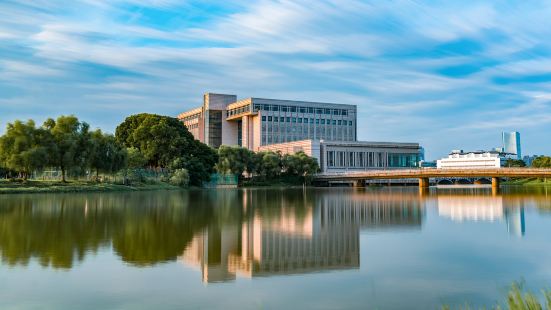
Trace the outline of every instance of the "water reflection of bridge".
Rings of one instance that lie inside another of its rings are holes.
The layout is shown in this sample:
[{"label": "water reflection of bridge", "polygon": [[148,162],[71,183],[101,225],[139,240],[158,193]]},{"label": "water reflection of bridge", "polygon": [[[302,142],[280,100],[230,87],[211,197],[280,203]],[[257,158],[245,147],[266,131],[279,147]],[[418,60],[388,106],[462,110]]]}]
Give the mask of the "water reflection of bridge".
[{"label": "water reflection of bridge", "polygon": [[[421,226],[423,213],[418,200],[398,199],[389,195],[361,195],[344,198],[341,193],[323,195],[318,199],[313,199],[301,213],[289,206],[282,205],[275,214],[269,210],[256,209],[243,223],[233,225],[211,226],[193,238],[192,242],[188,245],[181,258],[184,263],[201,268],[203,282],[216,282],[232,280],[238,275],[250,277],[317,272],[331,270],[359,268],[359,233],[361,229],[380,229],[389,227],[400,228],[417,228]],[[255,199],[245,199],[242,201],[250,201]]]}]

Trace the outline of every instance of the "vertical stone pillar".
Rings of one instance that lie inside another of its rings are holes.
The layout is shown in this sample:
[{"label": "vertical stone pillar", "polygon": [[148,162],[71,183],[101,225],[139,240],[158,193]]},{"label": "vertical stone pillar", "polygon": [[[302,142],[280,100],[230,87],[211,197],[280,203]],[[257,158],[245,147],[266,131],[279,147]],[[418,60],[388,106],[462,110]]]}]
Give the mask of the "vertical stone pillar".
[{"label": "vertical stone pillar", "polygon": [[429,186],[429,178],[424,177],[420,177],[419,180],[419,187],[422,188],[428,188]]},{"label": "vertical stone pillar", "polygon": [[492,177],[492,188],[499,188],[500,186],[500,178],[498,177]]}]

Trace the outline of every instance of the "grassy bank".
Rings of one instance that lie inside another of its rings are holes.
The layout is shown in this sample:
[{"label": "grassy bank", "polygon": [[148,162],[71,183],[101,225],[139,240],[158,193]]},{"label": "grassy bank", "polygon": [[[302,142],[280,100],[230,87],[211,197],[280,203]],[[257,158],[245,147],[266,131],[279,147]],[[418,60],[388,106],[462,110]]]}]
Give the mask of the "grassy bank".
[{"label": "grassy bank", "polygon": [[533,185],[547,185],[551,186],[551,178],[546,179],[532,178],[520,178],[516,179],[512,179],[508,181],[502,183],[502,184],[509,185],[528,185],[526,186]]},{"label": "grassy bank", "polygon": [[128,191],[155,190],[172,190],[180,188],[163,182],[157,182],[146,184],[138,184],[130,186],[110,183],[103,183],[80,181],[70,181],[66,183],[58,181],[41,181],[31,180],[23,182],[13,182],[2,180],[0,183],[0,194],[25,193],[52,193],[75,192],[105,192]]}]

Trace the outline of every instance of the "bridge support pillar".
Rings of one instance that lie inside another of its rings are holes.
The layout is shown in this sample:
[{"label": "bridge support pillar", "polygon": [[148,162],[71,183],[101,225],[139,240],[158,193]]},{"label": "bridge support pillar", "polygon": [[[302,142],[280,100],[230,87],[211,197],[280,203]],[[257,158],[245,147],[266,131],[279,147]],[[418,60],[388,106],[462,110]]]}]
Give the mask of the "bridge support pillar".
[{"label": "bridge support pillar", "polygon": [[422,188],[428,188],[429,186],[429,178],[422,177],[420,178],[419,179],[419,187]]},{"label": "bridge support pillar", "polygon": [[353,187],[365,187],[366,185],[366,184],[365,180],[355,180],[353,183]]},{"label": "bridge support pillar", "polygon": [[498,177],[492,177],[492,188],[499,188],[500,186],[500,178]]}]

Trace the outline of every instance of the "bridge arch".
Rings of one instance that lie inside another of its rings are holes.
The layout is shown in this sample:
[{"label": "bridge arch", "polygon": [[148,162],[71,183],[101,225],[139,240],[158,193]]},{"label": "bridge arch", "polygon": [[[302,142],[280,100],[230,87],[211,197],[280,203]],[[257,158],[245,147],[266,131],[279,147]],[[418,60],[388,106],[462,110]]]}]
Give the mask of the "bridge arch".
[{"label": "bridge arch", "polygon": [[460,179],[456,179],[454,183],[458,185],[469,185],[474,183],[471,180],[463,178],[458,178]]},{"label": "bridge arch", "polygon": [[452,180],[448,179],[441,179],[437,181],[437,185],[452,185],[455,183]]},{"label": "bridge arch", "polygon": [[492,184],[492,182],[490,178],[479,178],[474,181],[474,184],[479,185],[487,185]]}]

